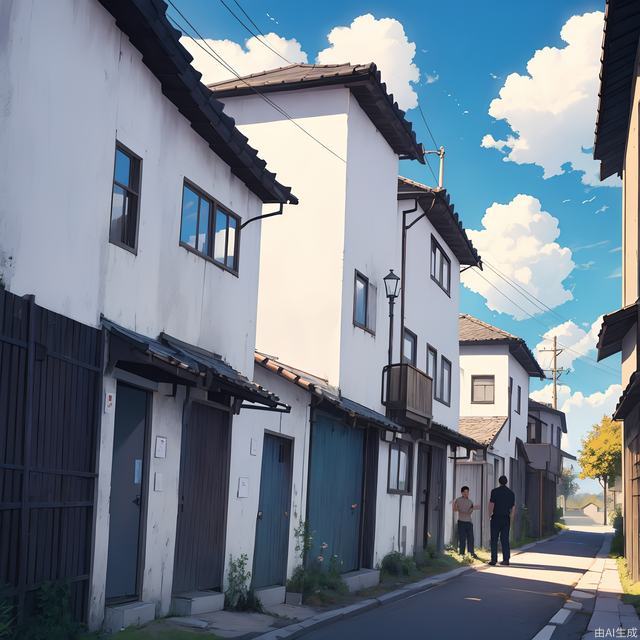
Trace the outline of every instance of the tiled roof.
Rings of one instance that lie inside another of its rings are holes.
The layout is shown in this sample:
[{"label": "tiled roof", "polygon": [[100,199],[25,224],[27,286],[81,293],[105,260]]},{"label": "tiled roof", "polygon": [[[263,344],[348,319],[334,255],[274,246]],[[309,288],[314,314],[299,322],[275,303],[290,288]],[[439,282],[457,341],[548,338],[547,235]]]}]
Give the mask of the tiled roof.
[{"label": "tiled roof", "polygon": [[460,433],[476,441],[484,446],[491,445],[507,421],[507,416],[492,416],[488,417],[478,416],[460,417],[459,425]]},{"label": "tiled roof", "polygon": [[267,170],[265,161],[258,157],[258,152],[248,144],[248,140],[235,126],[235,121],[223,112],[224,105],[212,96],[207,88],[200,80],[201,74],[191,66],[192,57],[180,42],[182,34],[171,25],[166,15],[167,4],[161,0],[99,0],[106,10],[114,16],[117,26],[140,52],[144,63],[157,78],[164,94],[190,123],[192,127],[209,145],[212,150],[231,168],[231,172],[235,175],[264,202],[297,203],[297,198],[291,193],[291,189],[277,182],[275,174]]},{"label": "tiled roof", "polygon": [[418,143],[411,123],[405,116],[405,112],[400,109],[382,81],[380,73],[374,63],[362,64],[343,64],[319,65],[298,63],[237,78],[212,84],[208,86],[216,97],[222,99],[233,96],[252,95],[258,91],[262,94],[274,92],[330,86],[343,86],[349,88],[359,104],[396,153],[403,159],[415,159],[424,164],[424,154],[422,145]]},{"label": "tiled roof", "polygon": [[564,412],[558,409],[556,409],[550,404],[538,402],[530,398],[528,400],[528,411],[545,411],[559,416],[561,420],[561,424],[563,432],[567,432],[566,420],[566,416]]},{"label": "tiled roof", "polygon": [[640,37],[640,2],[636,0],[606,0],[604,34],[602,46],[599,94],[594,150],[594,158],[600,161],[600,178],[604,179],[611,175],[622,172],[632,105],[632,89],[635,76],[637,50]]},{"label": "tiled roof", "polygon": [[483,445],[472,438],[446,426],[434,421],[432,423],[429,431],[430,437],[434,436],[443,440],[450,444],[464,447],[468,449],[478,449],[483,448]]},{"label": "tiled roof", "polygon": [[338,388],[329,385],[328,381],[281,362],[273,357],[255,351],[255,362],[260,366],[326,401],[333,406],[353,418],[359,419],[361,422],[382,428],[400,432],[405,432],[404,428],[391,420],[384,415],[372,409],[343,396]]},{"label": "tiled roof", "polygon": [[425,185],[401,176],[398,179],[398,199],[416,198],[420,194],[421,205],[429,220],[451,249],[456,257],[462,265],[481,266],[481,259],[466,232],[463,225],[450,200],[450,196],[445,189],[433,189]]},{"label": "tiled roof", "polygon": [[467,314],[461,314],[459,320],[459,341],[462,346],[477,345],[507,344],[512,354],[530,376],[545,379],[545,374],[523,339],[516,336]]},{"label": "tiled roof", "polygon": [[606,358],[622,350],[622,342],[625,336],[637,321],[638,317],[638,301],[632,304],[604,316],[598,337],[597,350],[597,357],[598,361]]}]

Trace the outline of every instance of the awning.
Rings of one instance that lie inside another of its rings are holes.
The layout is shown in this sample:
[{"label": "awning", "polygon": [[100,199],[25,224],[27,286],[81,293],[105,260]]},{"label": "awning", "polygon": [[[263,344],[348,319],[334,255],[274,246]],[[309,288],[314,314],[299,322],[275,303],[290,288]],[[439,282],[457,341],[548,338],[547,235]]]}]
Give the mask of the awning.
[{"label": "awning", "polygon": [[525,461],[527,465],[531,462],[527,452],[526,447],[524,441],[520,438],[516,437],[516,448],[518,456],[518,459],[521,459]]},{"label": "awning", "polygon": [[185,384],[228,394],[240,399],[272,407],[282,406],[278,397],[261,386],[254,383],[227,363],[221,356],[186,343],[163,333],[156,339],[134,332],[103,317],[102,324],[111,336],[109,357],[111,362],[121,368],[155,381]]},{"label": "awning", "polygon": [[466,436],[450,428],[436,422],[432,422],[431,425],[429,435],[442,440],[451,445],[464,447],[470,450],[478,450],[485,447],[472,438]]},{"label": "awning", "polygon": [[256,364],[311,393],[316,399],[325,402],[363,424],[397,432],[406,432],[404,428],[388,418],[383,414],[343,396],[339,389],[329,384],[327,380],[285,364],[263,353],[255,352],[255,359]]},{"label": "awning", "polygon": [[562,457],[568,459],[576,461],[577,459],[578,458],[574,455],[567,452],[563,450],[561,450],[561,453]]},{"label": "awning", "polygon": [[622,350],[622,342],[625,336],[637,321],[638,315],[638,302],[620,309],[603,317],[602,324],[598,337],[597,350],[597,357],[598,361],[606,358]]},{"label": "awning", "polygon": [[628,384],[621,396],[619,400],[612,418],[615,420],[623,420],[630,414],[640,401],[640,376],[638,376],[638,372],[634,372],[631,376]]}]

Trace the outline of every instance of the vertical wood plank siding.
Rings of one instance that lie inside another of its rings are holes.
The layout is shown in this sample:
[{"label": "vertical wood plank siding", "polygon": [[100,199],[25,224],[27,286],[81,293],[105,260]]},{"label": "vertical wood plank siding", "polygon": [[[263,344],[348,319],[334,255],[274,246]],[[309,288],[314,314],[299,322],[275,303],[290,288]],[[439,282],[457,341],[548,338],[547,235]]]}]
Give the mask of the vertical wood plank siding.
[{"label": "vertical wood plank siding", "polygon": [[513,521],[513,525],[511,531],[511,538],[515,541],[521,538],[523,531],[523,522],[522,507],[526,505],[527,495],[526,497],[527,481],[527,462],[523,459],[510,458],[510,471],[509,482],[510,488],[514,491],[516,504],[516,516]]},{"label": "vertical wood plank siding", "polygon": [[44,581],[66,580],[70,585],[73,611],[80,620],[86,616],[92,535],[93,507],[101,384],[102,332],[37,306],[32,299],[18,297],[0,288],[0,583],[9,585],[20,616],[27,615],[33,604],[35,591]]},{"label": "vertical wood plank siding", "polygon": [[223,577],[227,500],[229,484],[228,473],[230,449],[230,417],[228,413],[194,401],[191,407],[183,431],[180,477],[180,498],[173,582],[173,593],[222,588]]},{"label": "vertical wood plank siding", "polygon": [[[364,430],[347,426],[338,419],[316,410],[312,426],[312,432],[308,505],[308,519],[313,540],[307,561],[314,562],[322,555],[327,563],[332,555],[337,555],[341,571],[346,572],[359,568],[360,554],[360,536],[363,493]],[[327,545],[326,549],[322,549],[323,544]]]}]

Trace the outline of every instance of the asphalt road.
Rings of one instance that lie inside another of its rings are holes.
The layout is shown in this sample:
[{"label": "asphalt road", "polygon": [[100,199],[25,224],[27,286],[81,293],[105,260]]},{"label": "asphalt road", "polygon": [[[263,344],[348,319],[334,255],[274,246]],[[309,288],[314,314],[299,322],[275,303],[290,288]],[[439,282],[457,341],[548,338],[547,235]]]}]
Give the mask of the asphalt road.
[{"label": "asphalt road", "polygon": [[552,540],[540,543],[530,550],[512,557],[510,567],[482,567],[400,601],[385,605],[305,634],[305,640],[393,640],[397,639],[444,640],[452,639],[531,640],[564,603],[566,598],[581,575],[591,564],[603,541],[603,532],[579,531],[567,531]]}]

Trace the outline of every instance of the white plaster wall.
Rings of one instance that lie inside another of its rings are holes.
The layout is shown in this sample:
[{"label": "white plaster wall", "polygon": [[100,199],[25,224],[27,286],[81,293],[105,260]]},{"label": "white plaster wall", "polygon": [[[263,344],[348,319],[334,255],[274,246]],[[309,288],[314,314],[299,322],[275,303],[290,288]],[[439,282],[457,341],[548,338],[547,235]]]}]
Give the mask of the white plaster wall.
[{"label": "white plaster wall", "polygon": [[[189,123],[162,94],[159,82],[143,64],[139,53],[116,27],[113,17],[96,2],[27,0],[5,4],[2,10],[8,14],[7,37],[2,42],[3,83],[0,134],[5,152],[0,160],[0,268],[8,289],[17,294],[35,293],[38,304],[96,327],[101,313],[132,329],[154,336],[163,330],[179,338],[222,353],[231,364],[251,375],[255,329],[260,223],[252,223],[242,234],[239,278],[178,247],[183,179],[185,175],[244,219],[261,213],[261,203],[191,128]],[[116,138],[142,158],[139,237],[137,256],[108,242],[108,234]],[[56,73],[43,72],[43,61]]]},{"label": "white plaster wall", "polygon": [[[520,438],[523,442],[527,442],[528,404],[530,377],[520,363],[511,355],[509,357],[509,367],[510,375],[513,379],[513,385],[511,409],[511,438],[514,449],[511,455],[515,458],[515,444],[516,438]],[[522,389],[521,404],[521,410],[519,414],[516,412],[517,404],[517,389],[519,385]]]},{"label": "white plaster wall", "polygon": [[[476,346],[460,346],[460,416],[508,416],[509,354],[508,347],[504,345],[480,345]],[[495,375],[495,402],[491,404],[471,404],[471,381],[473,375]]]},{"label": "white plaster wall", "polygon": [[[230,471],[230,485],[226,543],[225,584],[230,556],[236,557],[243,553],[249,556],[249,567],[253,567],[257,515],[260,489],[263,440],[265,431],[292,439],[293,456],[290,530],[287,575],[291,574],[300,561],[295,549],[296,543],[294,531],[301,519],[305,520],[310,426],[309,417],[310,394],[260,367],[255,367],[255,381],[267,387],[292,407],[291,413],[287,414],[250,410],[243,410],[234,420],[232,435],[232,455]],[[238,498],[238,484],[241,477],[249,479],[249,497]],[[253,439],[256,455],[251,455],[251,443]]]},{"label": "white plaster wall", "polygon": [[[260,151],[283,183],[293,185],[301,203],[295,207],[287,207],[285,217],[270,219],[263,228],[258,307],[257,348],[285,362],[324,378],[334,385],[339,383],[344,243],[345,207],[347,183],[345,162],[331,154],[257,96],[225,98],[225,110],[234,117],[239,128]],[[349,105],[349,90],[342,88],[319,88],[314,90],[278,93],[269,97],[310,133],[346,160],[348,153],[347,117]]]}]

